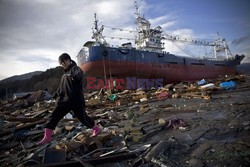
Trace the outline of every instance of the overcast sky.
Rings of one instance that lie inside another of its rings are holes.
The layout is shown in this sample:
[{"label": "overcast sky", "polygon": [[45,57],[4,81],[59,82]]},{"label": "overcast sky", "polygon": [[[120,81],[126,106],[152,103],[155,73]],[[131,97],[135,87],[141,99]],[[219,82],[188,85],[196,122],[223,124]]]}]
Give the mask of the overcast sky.
[{"label": "overcast sky", "polygon": [[[57,58],[62,53],[67,51],[75,61],[78,52],[86,41],[91,40],[94,14],[96,12],[101,24],[133,30],[135,21],[134,14],[134,0],[54,0],[0,0],[0,80],[10,76],[22,74],[34,71],[45,71],[46,69],[58,66]],[[140,12],[144,14],[145,18],[150,20],[153,27],[161,25],[167,33],[197,38],[214,39],[217,32],[227,40],[232,52],[235,53],[250,55],[250,2],[247,0],[211,0],[207,1],[193,0],[142,0],[138,1]],[[107,28],[103,31],[105,35],[129,37],[133,38],[133,34],[119,31],[112,31]],[[169,52],[175,52],[179,54],[179,50],[169,43],[166,48]],[[112,41],[107,40],[112,44],[122,43],[116,40]],[[243,62],[250,62],[249,56]]]}]

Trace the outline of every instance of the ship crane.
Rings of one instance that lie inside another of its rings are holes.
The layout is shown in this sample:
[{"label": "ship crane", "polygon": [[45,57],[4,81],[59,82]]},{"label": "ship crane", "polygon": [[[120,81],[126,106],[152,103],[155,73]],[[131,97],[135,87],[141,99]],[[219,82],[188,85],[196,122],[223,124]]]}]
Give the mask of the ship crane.
[{"label": "ship crane", "polygon": [[198,39],[194,39],[186,38],[180,36],[176,36],[165,34],[165,36],[163,38],[164,40],[177,41],[185,43],[193,44],[198,45],[209,46],[213,47],[214,53],[215,58],[217,58],[224,52],[227,58],[233,57],[233,56],[229,48],[227,43],[226,42],[225,38],[221,38],[219,35],[218,38],[216,40],[212,41],[207,41]]},{"label": "ship crane", "polygon": [[217,59],[219,55],[220,55],[224,52],[227,58],[228,59],[234,56],[232,54],[231,52],[225,39],[225,38],[220,37],[218,33],[217,34],[218,38],[217,39],[213,41],[209,41],[198,39],[185,38],[180,36],[171,35],[166,33],[165,32],[160,26],[159,26],[154,29],[159,30],[160,30],[164,32],[164,34],[162,38],[163,40],[178,41],[184,43],[193,44],[198,45],[209,46],[213,47],[214,53],[215,58]]}]

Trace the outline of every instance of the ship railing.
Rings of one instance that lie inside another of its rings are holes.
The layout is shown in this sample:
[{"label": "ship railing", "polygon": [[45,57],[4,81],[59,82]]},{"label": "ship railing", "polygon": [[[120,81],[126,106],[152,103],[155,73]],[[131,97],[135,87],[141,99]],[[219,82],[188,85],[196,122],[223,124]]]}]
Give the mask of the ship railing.
[{"label": "ship railing", "polygon": [[218,58],[214,58],[204,57],[203,59],[215,61],[229,60],[233,60],[234,58],[235,57],[224,58],[226,57]]},{"label": "ship railing", "polygon": [[[212,57],[200,57],[192,56],[194,57],[190,56],[178,55],[175,56],[186,58],[192,58],[202,60],[218,61],[228,60],[232,60],[235,58],[233,57],[228,57],[230,58],[222,57],[216,57],[218,58]],[[165,53],[165,52],[166,51],[162,52]]]}]

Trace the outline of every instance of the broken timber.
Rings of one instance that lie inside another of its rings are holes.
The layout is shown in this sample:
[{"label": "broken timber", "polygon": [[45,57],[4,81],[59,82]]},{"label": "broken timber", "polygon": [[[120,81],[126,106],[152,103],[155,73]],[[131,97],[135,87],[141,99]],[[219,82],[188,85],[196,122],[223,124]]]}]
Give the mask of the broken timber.
[{"label": "broken timber", "polygon": [[[81,159],[82,162],[91,163],[89,164],[95,165],[115,162],[122,161],[135,158],[138,157],[136,152],[132,152],[130,153],[125,153],[116,155],[101,157],[95,158]],[[57,166],[70,167],[81,166],[81,163],[78,161],[67,161],[63,162],[55,163],[46,164],[42,164],[42,166],[47,167],[59,167]],[[39,166],[41,166],[40,164]]]},{"label": "broken timber", "polygon": [[46,120],[40,120],[32,123],[28,123],[23,125],[16,128],[12,128],[10,129],[4,130],[1,132],[0,133],[0,137],[1,137],[7,134],[15,132],[21,130],[29,129],[36,126],[37,124],[41,124],[46,122]]}]

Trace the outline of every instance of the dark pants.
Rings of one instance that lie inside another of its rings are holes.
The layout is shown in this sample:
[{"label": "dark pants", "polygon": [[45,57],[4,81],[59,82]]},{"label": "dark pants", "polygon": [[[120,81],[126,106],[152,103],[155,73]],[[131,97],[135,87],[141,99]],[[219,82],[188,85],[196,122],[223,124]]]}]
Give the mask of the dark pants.
[{"label": "dark pants", "polygon": [[89,117],[85,111],[85,107],[82,105],[64,104],[66,105],[57,105],[52,114],[49,121],[48,122],[45,127],[54,130],[60,120],[68,113],[72,110],[74,114],[80,121],[83,124],[87,127],[89,128],[93,128],[94,124],[95,124],[93,120]]}]

